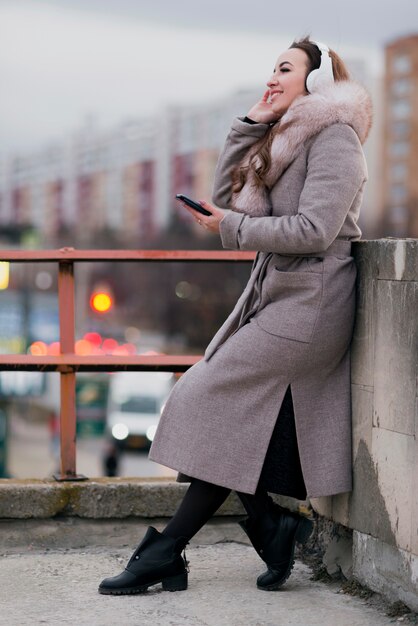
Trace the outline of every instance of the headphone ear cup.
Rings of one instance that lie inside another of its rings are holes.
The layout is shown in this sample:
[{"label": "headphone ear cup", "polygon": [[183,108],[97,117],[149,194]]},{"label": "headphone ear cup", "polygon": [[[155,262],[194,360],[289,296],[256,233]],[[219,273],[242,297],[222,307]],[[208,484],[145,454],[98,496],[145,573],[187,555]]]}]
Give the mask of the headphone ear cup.
[{"label": "headphone ear cup", "polygon": [[321,67],[312,71],[307,77],[306,82],[306,86],[309,93],[319,92],[325,87],[335,81],[325,69]]},{"label": "headphone ear cup", "polygon": [[320,42],[312,41],[318,48],[321,54],[321,58],[319,67],[309,73],[306,79],[306,88],[309,93],[319,92],[328,84],[334,82],[333,68],[328,46]]},{"label": "headphone ear cup", "polygon": [[307,77],[306,82],[306,87],[308,92],[311,93],[315,91],[315,88],[318,82],[319,82],[317,77],[320,73],[320,69],[316,69],[312,71],[311,71]]}]

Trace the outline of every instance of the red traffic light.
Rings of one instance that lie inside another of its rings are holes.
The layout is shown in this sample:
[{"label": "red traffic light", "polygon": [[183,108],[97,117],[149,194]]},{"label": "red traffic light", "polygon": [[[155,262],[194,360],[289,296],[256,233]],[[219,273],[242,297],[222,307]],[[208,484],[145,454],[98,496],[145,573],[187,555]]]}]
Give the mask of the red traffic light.
[{"label": "red traffic light", "polygon": [[91,295],[90,301],[90,306],[92,310],[98,313],[105,313],[109,311],[113,306],[113,300],[112,296],[108,293],[104,292],[96,292]]}]

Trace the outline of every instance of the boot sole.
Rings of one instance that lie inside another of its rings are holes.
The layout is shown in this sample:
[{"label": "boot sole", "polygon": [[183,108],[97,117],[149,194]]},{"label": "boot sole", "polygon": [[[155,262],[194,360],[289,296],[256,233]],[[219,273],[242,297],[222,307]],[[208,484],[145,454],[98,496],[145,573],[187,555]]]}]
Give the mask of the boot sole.
[{"label": "boot sole", "polygon": [[274,583],[264,586],[257,584],[257,589],[265,591],[274,591],[280,589],[284,584],[290,576],[291,573],[295,562],[292,555],[292,561],[290,564],[288,569],[283,577],[278,581]]},{"label": "boot sole", "polygon": [[101,587],[98,588],[99,593],[106,595],[131,595],[143,593],[147,591],[149,587],[153,586],[160,583],[162,584],[162,589],[166,591],[172,591],[170,592],[187,590],[188,584],[188,577],[186,573],[175,576],[161,579],[142,585],[134,587],[116,589]]},{"label": "boot sole", "polygon": [[295,563],[294,554],[296,543],[302,544],[306,543],[313,530],[313,522],[307,518],[302,517],[299,521],[292,547],[292,551],[289,566],[284,575],[281,579],[268,585],[262,586],[258,584],[257,585],[258,590],[271,591],[278,590],[287,580],[289,578]]}]

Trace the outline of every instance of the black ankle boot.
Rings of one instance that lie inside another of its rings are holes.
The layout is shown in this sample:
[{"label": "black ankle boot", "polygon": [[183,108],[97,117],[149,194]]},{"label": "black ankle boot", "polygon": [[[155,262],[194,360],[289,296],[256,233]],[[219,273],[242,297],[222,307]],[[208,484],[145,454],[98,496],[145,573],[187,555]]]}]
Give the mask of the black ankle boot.
[{"label": "black ankle boot", "polygon": [[239,523],[249,538],[260,557],[268,566],[268,570],[257,578],[257,588],[264,590],[275,590],[281,587],[289,577],[294,564],[294,552],[296,542],[303,544],[308,540],[313,528],[313,522],[302,516],[277,506],[270,512],[257,519],[247,518]]},{"label": "black ankle boot", "polygon": [[180,554],[187,542],[186,538],[175,539],[158,532],[155,528],[149,527],[144,538],[131,557],[124,571],[117,576],[104,579],[101,583],[98,590],[101,594],[111,594],[115,595],[140,593],[146,591],[151,586],[161,582],[164,590],[171,591],[187,590],[188,575],[187,562]]}]

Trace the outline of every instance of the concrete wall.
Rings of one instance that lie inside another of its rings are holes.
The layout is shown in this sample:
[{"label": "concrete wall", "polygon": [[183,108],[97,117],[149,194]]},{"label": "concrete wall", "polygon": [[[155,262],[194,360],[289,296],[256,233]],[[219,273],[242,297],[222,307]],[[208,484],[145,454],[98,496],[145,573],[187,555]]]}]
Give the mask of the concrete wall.
[{"label": "concrete wall", "polygon": [[354,488],[351,493],[333,497],[316,499],[312,503],[317,512],[353,530],[353,572],[356,577],[370,588],[384,593],[394,600],[401,599],[410,607],[418,611],[418,405],[417,386],[418,364],[418,239],[382,239],[354,244],[354,253],[359,271],[358,284],[357,315],[352,349],[353,454],[354,470]]}]

